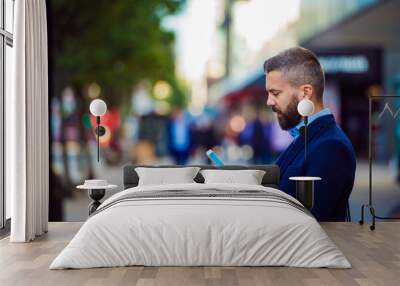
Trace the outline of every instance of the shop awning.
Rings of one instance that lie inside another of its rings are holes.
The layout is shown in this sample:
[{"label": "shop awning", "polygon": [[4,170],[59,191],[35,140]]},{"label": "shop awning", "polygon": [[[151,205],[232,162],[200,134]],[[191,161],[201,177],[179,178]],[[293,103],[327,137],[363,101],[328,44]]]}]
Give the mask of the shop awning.
[{"label": "shop awning", "polygon": [[391,48],[400,48],[400,36],[399,38],[400,24],[399,18],[400,12],[400,1],[396,0],[383,0],[365,9],[319,33],[318,33],[302,43],[302,45],[311,49],[350,47],[378,47],[386,49]]}]

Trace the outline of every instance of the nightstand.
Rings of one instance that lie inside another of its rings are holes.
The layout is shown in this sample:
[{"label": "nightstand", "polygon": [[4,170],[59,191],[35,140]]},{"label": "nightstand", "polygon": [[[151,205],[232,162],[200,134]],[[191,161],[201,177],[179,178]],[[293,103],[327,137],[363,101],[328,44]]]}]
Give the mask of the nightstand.
[{"label": "nightstand", "polygon": [[[88,194],[89,196],[93,201],[88,205],[89,215],[90,215],[97,210],[97,209],[101,204],[100,200],[104,197],[106,190],[111,189],[118,187],[117,185],[113,185],[107,184],[107,181],[103,180],[85,180],[85,184],[77,186],[77,189],[83,189],[88,190]],[[89,182],[92,181],[94,182]]]},{"label": "nightstand", "polygon": [[296,199],[300,201],[307,209],[311,210],[314,204],[314,182],[322,179],[320,177],[302,176],[297,176],[295,177],[290,177],[289,179],[293,181],[296,181]]}]

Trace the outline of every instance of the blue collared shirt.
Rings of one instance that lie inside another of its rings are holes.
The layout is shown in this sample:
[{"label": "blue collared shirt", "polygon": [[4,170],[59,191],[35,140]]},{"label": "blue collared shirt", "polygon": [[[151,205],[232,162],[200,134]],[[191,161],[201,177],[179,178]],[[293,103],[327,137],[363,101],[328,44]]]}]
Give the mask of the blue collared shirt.
[{"label": "blue collared shirt", "polygon": [[[331,114],[331,111],[328,109],[330,108],[324,108],[324,109],[308,117],[308,124],[310,124],[315,120],[323,116]],[[304,120],[301,120],[297,125],[288,130],[289,134],[295,139],[300,135],[300,129],[303,125],[304,127]]]}]

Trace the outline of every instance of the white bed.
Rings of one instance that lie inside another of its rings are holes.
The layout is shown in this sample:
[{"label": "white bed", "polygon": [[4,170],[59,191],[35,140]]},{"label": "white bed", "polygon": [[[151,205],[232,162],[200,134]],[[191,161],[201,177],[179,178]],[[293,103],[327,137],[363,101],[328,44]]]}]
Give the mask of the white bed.
[{"label": "white bed", "polygon": [[88,219],[65,249],[61,252],[51,264],[50,269],[105,267],[136,265],[157,266],[275,266],[350,268],[350,263],[327,235],[316,220],[293,198],[276,189],[262,186],[233,184],[207,184],[191,183],[151,186],[140,186],[128,189],[112,196],[101,205],[97,212]]}]

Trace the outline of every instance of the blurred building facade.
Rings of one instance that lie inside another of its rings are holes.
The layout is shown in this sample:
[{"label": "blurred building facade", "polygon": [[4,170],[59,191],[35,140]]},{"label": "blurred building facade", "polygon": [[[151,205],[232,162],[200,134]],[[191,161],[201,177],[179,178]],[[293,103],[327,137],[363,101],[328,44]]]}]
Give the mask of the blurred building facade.
[{"label": "blurred building facade", "polygon": [[[359,157],[365,159],[368,155],[368,95],[398,94],[400,66],[399,61],[399,41],[395,31],[400,30],[400,25],[396,19],[400,6],[399,1],[327,1],[305,0],[300,2],[300,18],[295,22],[291,23],[274,37],[266,42],[257,56],[258,60],[256,64],[255,72],[239,80],[230,78],[224,80],[210,87],[210,104],[222,105],[231,110],[246,103],[251,103],[255,106],[265,106],[265,77],[262,70],[262,64],[267,58],[284,49],[299,45],[310,49],[317,54],[326,73],[326,87],[324,97],[325,104],[331,109],[342,128],[349,136]],[[396,150],[396,143],[394,137],[389,134],[380,144],[386,145],[380,148],[386,151],[381,158],[388,158]]]}]

